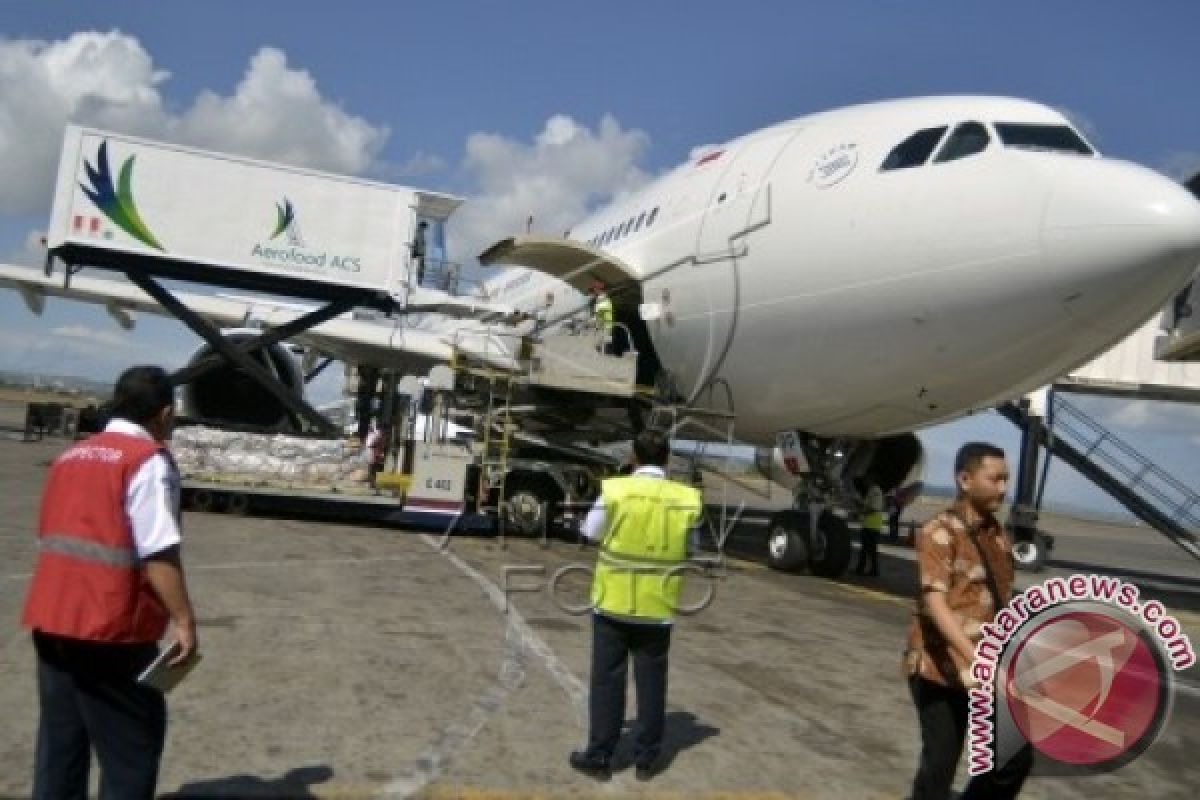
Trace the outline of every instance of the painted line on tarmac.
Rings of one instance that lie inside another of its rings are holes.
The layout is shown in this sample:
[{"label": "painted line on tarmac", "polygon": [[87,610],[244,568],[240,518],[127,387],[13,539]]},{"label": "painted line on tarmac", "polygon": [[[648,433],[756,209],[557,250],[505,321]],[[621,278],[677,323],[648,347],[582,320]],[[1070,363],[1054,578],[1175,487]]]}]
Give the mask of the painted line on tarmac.
[{"label": "painted line on tarmac", "polygon": [[506,615],[519,632],[522,642],[542,663],[545,668],[568,696],[581,722],[586,716],[587,689],[583,684],[558,657],[525,620],[518,610],[508,601],[505,594],[493,581],[473,568],[455,554],[442,546],[440,538],[422,533],[421,538],[451,561],[458,569],[470,577],[482,588],[496,610]]},{"label": "painted line on tarmac", "polygon": [[505,639],[505,653],[495,682],[475,700],[467,714],[444,728],[420,756],[409,774],[394,780],[383,789],[383,796],[409,798],[420,792],[440,776],[456,755],[464,749],[484,727],[494,714],[502,708],[510,695],[526,681],[526,650],[523,645],[519,630],[511,623],[506,626]]},{"label": "painted line on tarmac", "polygon": [[873,599],[885,601],[893,604],[907,606],[912,602],[911,598],[904,598],[882,591],[859,586],[843,584],[835,584],[841,589],[849,593],[860,595]]},{"label": "painted line on tarmac", "polygon": [[422,533],[421,539],[480,587],[491,604],[506,619],[505,652],[495,683],[477,699],[466,716],[450,724],[418,759],[410,774],[392,781],[382,792],[387,797],[413,797],[439,777],[458,752],[465,748],[486,724],[503,706],[510,694],[525,683],[527,655],[533,654],[565,692],[580,724],[585,719],[586,691],[583,685],[529,625],[517,609],[507,602],[507,597],[495,583],[445,547],[443,539]]}]

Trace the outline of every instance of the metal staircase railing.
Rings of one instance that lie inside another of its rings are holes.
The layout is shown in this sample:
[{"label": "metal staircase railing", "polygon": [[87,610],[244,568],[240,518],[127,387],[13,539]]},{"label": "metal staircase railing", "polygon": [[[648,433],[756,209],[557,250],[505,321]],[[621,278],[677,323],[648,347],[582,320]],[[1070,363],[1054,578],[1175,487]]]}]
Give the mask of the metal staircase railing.
[{"label": "metal staircase railing", "polygon": [[1120,478],[1127,490],[1139,493],[1150,501],[1171,520],[1192,531],[1200,530],[1200,494],[1184,484],[1074,405],[1056,396],[1051,429],[1055,434],[1069,440],[1087,456],[1107,466],[1112,473]]},{"label": "metal staircase railing", "polygon": [[[1073,404],[1055,395],[1048,425],[1041,429],[1041,444],[1053,455],[1071,466],[1106,492],[1137,517],[1165,535],[1195,558],[1200,559],[1200,495]],[[1026,413],[1012,403],[997,410],[1020,428],[1025,426]]]}]

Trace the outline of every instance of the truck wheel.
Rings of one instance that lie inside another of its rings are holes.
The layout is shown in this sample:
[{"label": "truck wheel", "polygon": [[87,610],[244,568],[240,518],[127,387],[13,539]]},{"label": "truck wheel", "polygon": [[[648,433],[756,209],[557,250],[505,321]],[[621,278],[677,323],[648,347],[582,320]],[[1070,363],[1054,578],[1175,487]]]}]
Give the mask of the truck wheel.
[{"label": "truck wheel", "polygon": [[204,489],[197,489],[192,492],[190,506],[192,511],[207,512],[213,509],[215,498],[211,491]]},{"label": "truck wheel", "polygon": [[1014,541],[1012,552],[1015,568],[1022,571],[1033,572],[1039,572],[1044,568],[1049,548],[1047,536],[1039,531],[1034,533],[1032,537]]},{"label": "truck wheel", "polygon": [[826,510],[818,519],[817,529],[810,534],[808,560],[811,571],[817,576],[834,579],[841,577],[848,569],[852,556],[852,548],[850,538],[850,529],[844,520]]},{"label": "truck wheel", "polygon": [[773,569],[789,572],[799,572],[808,561],[805,525],[802,515],[796,512],[786,511],[777,513],[771,517],[768,524],[767,545],[767,564]]},{"label": "truck wheel", "polygon": [[233,493],[227,496],[225,511],[231,515],[242,516],[248,512],[249,506],[249,497],[243,493]]},{"label": "truck wheel", "polygon": [[507,504],[506,529],[517,535],[531,537],[535,537],[541,535],[548,522],[545,518],[549,513],[551,507],[557,498],[557,492],[553,491],[545,482],[521,480],[506,486]]}]

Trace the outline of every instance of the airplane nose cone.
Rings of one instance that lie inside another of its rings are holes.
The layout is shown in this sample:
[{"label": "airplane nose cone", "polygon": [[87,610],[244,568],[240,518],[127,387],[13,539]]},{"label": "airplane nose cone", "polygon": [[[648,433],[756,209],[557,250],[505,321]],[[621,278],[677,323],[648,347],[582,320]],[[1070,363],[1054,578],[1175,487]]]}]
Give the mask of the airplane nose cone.
[{"label": "airplane nose cone", "polygon": [[[1140,269],[1170,261],[1177,256],[1200,255],[1200,203],[1186,188],[1155,172],[1131,164],[1085,161],[1059,173],[1043,220],[1043,240],[1048,246],[1085,238],[1101,243],[1098,262],[1126,265],[1126,269]],[[1108,251],[1111,246],[1118,247],[1115,253]]]},{"label": "airplane nose cone", "polygon": [[1042,243],[1046,266],[1056,272],[1054,283],[1065,310],[1082,325],[1119,335],[1148,318],[1190,277],[1200,263],[1200,203],[1184,187],[1153,171],[1127,163],[1083,159],[1055,175],[1054,186],[1043,218]]}]

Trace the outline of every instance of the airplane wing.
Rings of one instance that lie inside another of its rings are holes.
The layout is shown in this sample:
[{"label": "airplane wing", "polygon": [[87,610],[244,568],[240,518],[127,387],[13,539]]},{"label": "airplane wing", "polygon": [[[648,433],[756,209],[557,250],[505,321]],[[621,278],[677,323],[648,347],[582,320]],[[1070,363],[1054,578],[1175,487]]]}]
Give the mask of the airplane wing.
[{"label": "airplane wing", "polygon": [[[404,369],[416,375],[431,366],[450,362],[456,347],[495,367],[512,367],[513,338],[499,336],[469,322],[437,330],[417,329],[406,325],[403,319],[368,320],[337,317],[296,336],[292,340],[349,363]],[[157,302],[133,285],[119,281],[75,275],[65,284],[61,278],[47,277],[41,270],[0,264],[0,287],[17,290],[32,313],[40,314],[49,295],[103,306],[126,331],[134,327],[133,311],[170,316]],[[193,311],[220,327],[277,327],[312,309],[258,298],[236,298],[178,292],[174,295]],[[500,307],[488,306],[488,314],[500,313]]]},{"label": "airplane wing", "polygon": [[636,284],[640,278],[638,271],[610,254],[579,242],[567,239],[528,235],[504,239],[492,245],[479,256],[480,263],[486,266],[502,265],[524,267],[551,275],[563,281],[582,293],[586,292],[595,280],[603,281],[609,288]]}]

